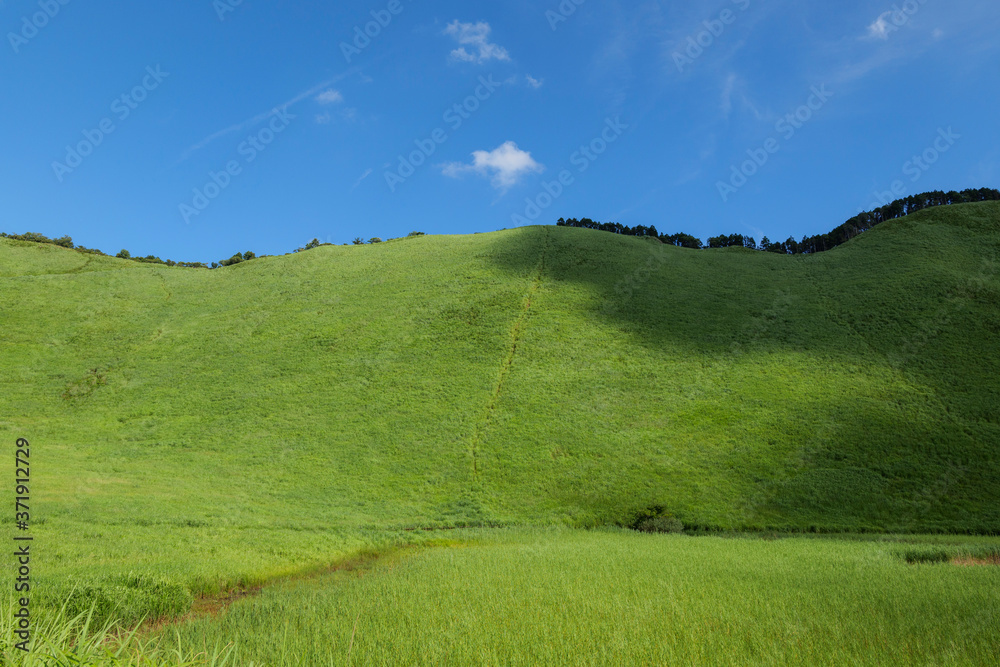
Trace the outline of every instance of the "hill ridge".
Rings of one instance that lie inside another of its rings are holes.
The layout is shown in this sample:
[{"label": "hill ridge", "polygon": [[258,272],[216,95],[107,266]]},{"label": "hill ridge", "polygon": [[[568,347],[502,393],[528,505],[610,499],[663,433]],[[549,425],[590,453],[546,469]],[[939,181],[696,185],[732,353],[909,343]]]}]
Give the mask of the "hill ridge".
[{"label": "hill ridge", "polygon": [[[944,192],[932,191],[899,199],[871,211],[860,213],[828,233],[802,237],[801,242],[789,237],[786,241],[773,243],[765,236],[759,245],[753,238],[738,234],[711,236],[707,244],[689,234],[660,235],[654,226],[627,227],[618,223],[601,223],[585,218],[581,220],[560,218],[555,225],[595,229],[630,236],[652,236],[667,244],[694,249],[739,247],[783,254],[816,253],[830,250],[885,222],[935,207],[1000,200],[1000,190],[988,188]],[[116,257],[141,263],[187,268],[216,269],[236,265],[259,258],[254,252],[237,253],[227,260],[215,262],[210,266],[200,262],[175,262],[169,259],[165,261],[156,256],[134,257],[126,250],[121,250]],[[71,236],[51,239],[40,233],[11,234],[0,231],[0,238],[52,245],[75,250],[81,253],[106,257],[110,256],[99,250],[75,245]],[[314,240],[288,255],[334,244]],[[409,236],[402,238],[389,238],[388,243],[425,236],[422,232],[411,232]],[[368,244],[382,244],[382,239],[372,238]],[[361,238],[355,238],[353,245],[365,245]]]}]

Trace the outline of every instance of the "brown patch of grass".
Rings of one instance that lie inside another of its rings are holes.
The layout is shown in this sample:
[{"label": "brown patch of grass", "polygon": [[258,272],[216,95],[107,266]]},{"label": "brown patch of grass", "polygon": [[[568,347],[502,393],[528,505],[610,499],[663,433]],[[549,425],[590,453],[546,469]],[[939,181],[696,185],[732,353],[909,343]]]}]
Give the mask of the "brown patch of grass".
[{"label": "brown patch of grass", "polygon": [[951,559],[951,564],[956,566],[965,567],[992,566],[1000,566],[1000,555],[994,555],[986,558],[958,557]]}]

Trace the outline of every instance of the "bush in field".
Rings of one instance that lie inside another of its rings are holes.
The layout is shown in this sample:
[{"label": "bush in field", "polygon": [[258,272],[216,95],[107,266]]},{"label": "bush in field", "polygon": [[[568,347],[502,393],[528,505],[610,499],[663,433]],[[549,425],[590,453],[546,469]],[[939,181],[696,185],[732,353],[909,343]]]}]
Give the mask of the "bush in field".
[{"label": "bush in field", "polygon": [[683,522],[661,506],[654,506],[638,511],[629,525],[632,530],[649,533],[681,533],[684,529]]}]

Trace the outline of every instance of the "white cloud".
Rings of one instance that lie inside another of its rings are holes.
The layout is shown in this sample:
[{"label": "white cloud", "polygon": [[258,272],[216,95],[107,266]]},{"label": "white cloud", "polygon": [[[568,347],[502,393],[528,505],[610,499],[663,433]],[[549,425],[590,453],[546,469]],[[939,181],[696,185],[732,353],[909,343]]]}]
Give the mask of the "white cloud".
[{"label": "white cloud", "polygon": [[342,108],[335,112],[328,110],[315,115],[315,122],[321,125],[331,124],[336,121],[344,121],[350,123],[357,122],[358,118],[358,110],[353,107]]},{"label": "white cloud", "polygon": [[536,79],[530,75],[525,75],[525,79],[528,85],[533,88],[537,89],[541,88],[544,83],[544,79]]},{"label": "white cloud", "polygon": [[344,101],[343,95],[338,91],[333,89],[329,89],[319,94],[316,98],[316,101],[322,104],[338,104]]},{"label": "white cloud", "polygon": [[[510,61],[510,57],[506,49],[498,45],[489,42],[491,27],[487,22],[471,23],[462,23],[456,20],[447,26],[445,33],[455,38],[461,48],[451,51],[451,57],[456,60],[481,64],[491,60]],[[466,50],[466,46],[470,47],[473,51]]]},{"label": "white cloud", "polygon": [[471,172],[492,177],[492,184],[494,188],[504,191],[517,184],[521,177],[529,173],[540,173],[545,168],[533,159],[530,153],[519,149],[516,143],[508,141],[492,151],[474,151],[472,164],[452,163],[443,166],[443,174],[456,179],[465,173]]},{"label": "white cloud", "polygon": [[880,15],[868,28],[868,35],[869,37],[887,40],[890,33],[897,29],[896,26],[890,24],[888,19],[892,16],[893,11],[887,11]]}]

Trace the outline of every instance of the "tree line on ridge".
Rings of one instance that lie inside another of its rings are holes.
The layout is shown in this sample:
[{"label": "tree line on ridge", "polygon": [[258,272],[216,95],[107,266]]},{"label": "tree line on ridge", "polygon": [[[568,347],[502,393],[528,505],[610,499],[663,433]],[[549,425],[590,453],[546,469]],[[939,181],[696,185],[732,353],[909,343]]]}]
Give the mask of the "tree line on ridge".
[{"label": "tree line on ridge", "polygon": [[956,204],[989,201],[1000,201],[1000,190],[987,188],[948,192],[934,191],[907,197],[868,212],[860,213],[828,233],[804,237],[798,242],[792,236],[782,242],[773,242],[765,236],[759,243],[752,237],[740,234],[722,235],[709,238],[707,245],[701,239],[685,233],[660,234],[654,226],[641,226],[629,227],[616,222],[600,223],[587,218],[579,219],[559,219],[556,225],[597,230],[630,236],[658,238],[662,243],[693,249],[737,247],[783,254],[807,254],[826,251],[838,246],[886,221],[903,217],[927,208]]}]

